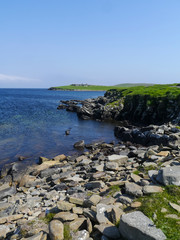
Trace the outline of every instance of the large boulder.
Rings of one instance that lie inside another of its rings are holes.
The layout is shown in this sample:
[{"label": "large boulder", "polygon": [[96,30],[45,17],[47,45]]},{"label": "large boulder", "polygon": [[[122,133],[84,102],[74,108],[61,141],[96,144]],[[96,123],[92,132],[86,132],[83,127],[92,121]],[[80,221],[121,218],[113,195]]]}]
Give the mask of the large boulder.
[{"label": "large boulder", "polygon": [[172,166],[170,167],[166,167],[160,170],[158,174],[156,180],[157,178],[157,181],[165,185],[173,185],[180,186],[180,166]]},{"label": "large boulder", "polygon": [[128,240],[132,240],[136,239],[141,240],[162,240],[166,239],[166,237],[163,232],[159,229],[157,229],[152,221],[141,212],[140,211],[136,211],[126,214],[122,215],[119,226],[119,230],[123,237],[127,239]]},{"label": "large boulder", "polygon": [[50,239],[53,240],[63,240],[64,238],[64,227],[62,222],[57,220],[54,220],[50,222],[49,227],[49,231]]}]

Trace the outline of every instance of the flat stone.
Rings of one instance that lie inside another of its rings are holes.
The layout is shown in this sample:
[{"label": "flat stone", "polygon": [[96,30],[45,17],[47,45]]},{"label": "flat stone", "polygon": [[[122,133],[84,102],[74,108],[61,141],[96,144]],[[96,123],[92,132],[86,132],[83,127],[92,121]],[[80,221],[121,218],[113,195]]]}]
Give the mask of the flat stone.
[{"label": "flat stone", "polygon": [[64,238],[64,228],[63,223],[57,220],[54,220],[50,222],[49,227],[49,231],[50,239],[53,240],[63,240]]},{"label": "flat stone", "polygon": [[93,170],[94,168],[97,172],[98,171],[102,172],[104,169],[104,164],[100,164],[100,165],[93,166]]},{"label": "flat stone", "polygon": [[131,179],[136,183],[141,182],[141,179],[143,179],[139,176],[135,174],[131,173]]},{"label": "flat stone", "polygon": [[111,217],[114,224],[117,224],[119,222],[121,215],[125,214],[124,213],[122,209],[118,207],[114,206],[111,211]]},{"label": "flat stone", "polygon": [[164,216],[166,217],[164,218],[170,218],[178,220],[180,220],[180,216],[179,218],[176,214],[168,214]]},{"label": "flat stone", "polygon": [[66,159],[67,157],[63,154],[59,155],[58,155],[53,158],[53,160],[59,162],[57,161],[62,161]]},{"label": "flat stone", "polygon": [[106,165],[106,169],[109,170],[113,170],[117,171],[119,167],[118,163],[116,162],[107,162]]},{"label": "flat stone", "polygon": [[66,212],[60,212],[56,214],[53,219],[55,219],[59,220],[63,222],[68,221],[73,221],[73,220],[78,218],[78,215],[74,213]]},{"label": "flat stone", "polygon": [[20,240],[24,240],[22,239],[26,240],[24,239],[29,240],[42,240],[43,234],[43,232],[39,232],[41,233],[37,233],[37,234],[27,238],[23,238]]},{"label": "flat stone", "polygon": [[110,213],[112,209],[114,206],[112,205],[108,205],[100,203],[99,204],[98,203],[96,207],[97,213],[96,217],[97,221],[101,224],[102,223],[110,223],[110,220],[108,218],[108,212]]},{"label": "flat stone", "polygon": [[131,204],[131,208],[137,208],[141,206],[142,205],[141,202],[132,202]]},{"label": "flat stone", "polygon": [[86,218],[78,218],[74,220],[69,223],[69,226],[72,231],[76,231],[81,228],[81,227],[85,225]]},{"label": "flat stone", "polygon": [[115,154],[108,156],[108,161],[115,162],[117,162],[119,166],[121,166],[125,164],[127,162],[128,158],[126,155],[118,155]]},{"label": "flat stone", "polygon": [[100,171],[96,173],[94,173],[92,177],[94,177],[92,178],[96,180],[99,179],[103,179],[105,176],[106,175],[105,172],[100,172]]},{"label": "flat stone", "polygon": [[93,182],[89,182],[85,184],[85,188],[89,190],[95,189],[96,188],[100,188],[98,189],[103,188],[104,188],[105,184],[103,181],[91,181]]},{"label": "flat stone", "polygon": [[125,184],[125,189],[126,193],[134,196],[138,197],[143,195],[142,189],[143,188],[135,183],[132,183],[128,182],[126,183]]},{"label": "flat stone", "polygon": [[132,197],[123,195],[119,197],[118,200],[120,202],[127,205],[132,203],[133,199]]},{"label": "flat stone", "polygon": [[73,213],[78,214],[83,214],[83,208],[79,207],[73,207],[72,210]]},{"label": "flat stone", "polygon": [[9,227],[10,226],[2,225],[0,227],[0,239],[5,239],[8,232],[9,233],[11,231]]},{"label": "flat stone", "polygon": [[11,187],[7,188],[3,190],[0,191],[0,200],[1,200],[6,197],[11,196],[15,194],[16,194],[16,188],[14,187]]},{"label": "flat stone", "polygon": [[109,238],[112,239],[120,239],[120,234],[118,228],[112,225],[106,224],[101,224],[99,225],[98,225],[93,226],[104,235]]},{"label": "flat stone", "polygon": [[165,157],[169,155],[171,153],[168,151],[162,151],[156,154],[156,155]]},{"label": "flat stone", "polygon": [[73,197],[69,197],[69,202],[72,203],[82,206],[83,206],[84,200],[85,199]]},{"label": "flat stone", "polygon": [[173,185],[180,186],[180,166],[174,166],[170,167],[166,167],[160,170],[157,177],[157,181],[159,181],[159,182],[164,184],[165,185]]},{"label": "flat stone", "polygon": [[119,226],[119,230],[123,237],[128,239],[129,240],[133,240],[135,239],[134,237],[139,240],[164,240],[167,238],[166,237],[163,232],[159,229],[157,229],[152,221],[141,212],[140,211],[136,211],[134,212],[122,215],[121,218]]},{"label": "flat stone", "polygon": [[96,205],[100,202],[101,198],[99,195],[93,195],[87,200],[91,203],[93,204],[91,205]]},{"label": "flat stone", "polygon": [[2,224],[8,222],[15,221],[19,219],[23,218],[23,214],[17,214],[15,215],[11,215],[3,217],[0,218],[0,224]]},{"label": "flat stone", "polygon": [[179,212],[180,212],[180,205],[173,203],[169,202],[169,205],[174,209]]},{"label": "flat stone", "polygon": [[145,194],[149,194],[154,193],[163,192],[163,188],[159,186],[153,185],[147,185],[143,187],[143,193]]},{"label": "flat stone", "polygon": [[79,231],[74,234],[72,238],[72,240],[88,240],[89,238],[89,232],[88,234],[87,230],[81,230],[83,231]]}]

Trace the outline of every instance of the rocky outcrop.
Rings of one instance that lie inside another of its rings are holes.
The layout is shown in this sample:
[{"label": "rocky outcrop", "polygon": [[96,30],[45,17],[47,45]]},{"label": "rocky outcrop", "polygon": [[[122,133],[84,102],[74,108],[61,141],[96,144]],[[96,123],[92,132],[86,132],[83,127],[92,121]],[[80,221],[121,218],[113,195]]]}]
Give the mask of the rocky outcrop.
[{"label": "rocky outcrop", "polygon": [[173,147],[174,149],[178,149],[180,145],[180,130],[171,124],[167,125],[164,124],[159,126],[155,125],[151,125],[147,127],[143,127],[139,128],[131,126],[130,127],[130,128],[118,126],[114,128],[114,133],[116,137],[124,141],[128,141],[133,143],[140,144],[146,146],[157,145],[161,145]]},{"label": "rocky outcrop", "polygon": [[62,101],[62,105],[59,105],[58,109],[65,109],[69,111],[77,112],[78,117],[85,119],[109,120],[122,121],[128,120],[133,123],[150,124],[159,124],[166,123],[170,121],[173,121],[180,124],[180,107],[179,100],[166,97],[154,97],[147,95],[129,95],[123,96],[123,91],[114,90],[112,89],[105,93],[104,97],[99,97],[95,99],[89,99],[82,101],[71,100],[69,101]]}]

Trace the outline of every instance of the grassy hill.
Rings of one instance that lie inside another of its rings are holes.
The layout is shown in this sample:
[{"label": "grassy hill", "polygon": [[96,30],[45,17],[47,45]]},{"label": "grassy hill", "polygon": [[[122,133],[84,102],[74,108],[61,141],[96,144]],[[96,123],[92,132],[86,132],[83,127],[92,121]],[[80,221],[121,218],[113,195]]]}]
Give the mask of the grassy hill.
[{"label": "grassy hill", "polygon": [[85,91],[106,91],[111,89],[126,88],[138,86],[150,86],[153,84],[137,83],[122,83],[124,84],[120,84],[112,86],[95,85],[79,84],[73,84],[65,86],[52,87],[48,90],[70,90],[74,91],[78,90]]}]

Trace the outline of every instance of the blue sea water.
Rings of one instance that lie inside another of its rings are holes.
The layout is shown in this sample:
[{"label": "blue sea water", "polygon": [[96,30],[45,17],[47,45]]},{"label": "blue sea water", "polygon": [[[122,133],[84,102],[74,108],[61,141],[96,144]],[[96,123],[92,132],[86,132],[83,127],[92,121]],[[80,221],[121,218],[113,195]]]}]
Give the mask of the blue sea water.
[{"label": "blue sea water", "polygon": [[[29,158],[29,161],[36,161],[39,156],[45,156],[50,158],[62,153],[69,154],[73,153],[75,151],[73,147],[74,142],[84,139],[86,143],[90,143],[93,141],[109,141],[116,140],[113,133],[114,125],[111,123],[106,123],[89,120],[84,120],[78,119],[76,113],[68,112],[65,110],[56,110],[61,100],[77,99],[81,100],[89,98],[94,98],[104,94],[104,92],[60,91],[50,91],[46,89],[0,89],[0,167],[6,163],[15,162],[20,155]],[[64,131],[71,128],[70,135],[66,136]]]}]

